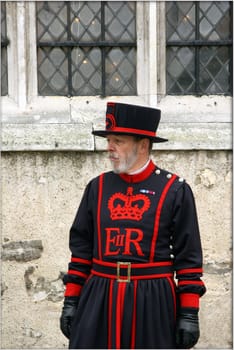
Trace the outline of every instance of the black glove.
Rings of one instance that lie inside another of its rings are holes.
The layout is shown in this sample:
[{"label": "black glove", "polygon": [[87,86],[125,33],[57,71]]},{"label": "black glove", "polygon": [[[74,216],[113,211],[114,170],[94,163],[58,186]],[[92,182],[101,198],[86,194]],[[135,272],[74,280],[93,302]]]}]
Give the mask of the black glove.
[{"label": "black glove", "polygon": [[198,314],[193,314],[181,313],[178,317],[177,323],[176,336],[176,342],[177,348],[185,349],[189,349],[193,347],[197,342],[199,338],[200,334],[199,327],[199,323]]},{"label": "black glove", "polygon": [[64,303],[61,316],[60,319],[60,328],[62,332],[68,339],[70,338],[71,328],[74,318],[78,306],[79,298],[79,297],[74,296],[76,297],[65,297],[64,299]]}]

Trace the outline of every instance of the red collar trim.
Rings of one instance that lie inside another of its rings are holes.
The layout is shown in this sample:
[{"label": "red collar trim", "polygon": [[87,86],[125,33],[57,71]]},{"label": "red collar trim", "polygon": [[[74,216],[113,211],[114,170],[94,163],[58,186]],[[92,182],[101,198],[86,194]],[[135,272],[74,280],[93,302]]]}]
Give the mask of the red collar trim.
[{"label": "red collar trim", "polygon": [[152,174],[156,167],[152,160],[151,160],[146,168],[141,173],[133,175],[131,175],[124,173],[118,175],[125,181],[131,183],[135,183],[143,181],[149,177]]}]

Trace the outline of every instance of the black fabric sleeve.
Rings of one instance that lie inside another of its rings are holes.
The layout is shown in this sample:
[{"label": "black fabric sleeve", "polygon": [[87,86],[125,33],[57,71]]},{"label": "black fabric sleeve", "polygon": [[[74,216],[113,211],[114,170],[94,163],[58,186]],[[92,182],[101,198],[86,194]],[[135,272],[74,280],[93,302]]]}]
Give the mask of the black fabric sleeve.
[{"label": "black fabric sleeve", "polygon": [[203,262],[202,249],[195,200],[191,188],[186,182],[183,182],[176,192],[176,196],[174,204],[173,219],[173,232],[174,262],[174,267],[176,272],[177,284],[178,298],[181,308],[198,309],[199,307],[199,297],[205,293],[206,289],[204,284],[201,278],[203,274],[203,268],[202,266]]},{"label": "black fabric sleeve", "polygon": [[64,275],[63,281],[66,286],[65,296],[75,296],[80,295],[81,290],[86,280],[89,276],[91,267],[92,260],[93,246],[93,207],[94,200],[92,192],[92,181],[87,186],[85,190],[80,204],[73,223],[70,230],[70,235],[69,246],[71,253],[71,260],[68,265],[68,272]]}]

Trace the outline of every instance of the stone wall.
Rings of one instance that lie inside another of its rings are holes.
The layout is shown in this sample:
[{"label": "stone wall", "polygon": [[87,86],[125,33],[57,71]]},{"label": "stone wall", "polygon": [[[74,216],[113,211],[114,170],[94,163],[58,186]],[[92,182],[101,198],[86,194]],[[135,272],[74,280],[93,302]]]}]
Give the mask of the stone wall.
[{"label": "stone wall", "polygon": [[[69,230],[87,181],[110,167],[105,152],[61,152],[3,152],[2,157],[2,309],[2,349],[12,349],[51,348],[56,349],[67,348],[68,342],[59,329],[59,319],[62,306],[63,294],[62,276],[66,271],[70,255],[68,248],[68,240]],[[183,176],[191,186],[195,195],[199,217],[204,257],[204,278],[207,288],[207,293],[201,300],[200,318],[201,322],[201,336],[196,348],[232,348],[232,283],[231,279],[232,255],[232,233],[231,214],[232,194],[231,151],[154,151],[152,157],[159,166]]]}]

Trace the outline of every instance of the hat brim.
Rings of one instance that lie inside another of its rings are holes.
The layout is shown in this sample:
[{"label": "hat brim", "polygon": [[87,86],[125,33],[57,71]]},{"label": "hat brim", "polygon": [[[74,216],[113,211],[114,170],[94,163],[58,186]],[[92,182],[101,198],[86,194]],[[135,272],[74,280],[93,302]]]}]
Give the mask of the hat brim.
[{"label": "hat brim", "polygon": [[143,139],[144,137],[149,139],[153,142],[158,143],[162,142],[166,142],[169,140],[167,139],[156,136],[154,137],[147,136],[149,135],[144,135],[140,134],[140,135],[136,133],[131,133],[121,132],[101,130],[95,130],[91,132],[93,133],[91,134],[102,137],[106,137],[107,135],[114,134],[124,135],[137,136],[141,136]]}]

